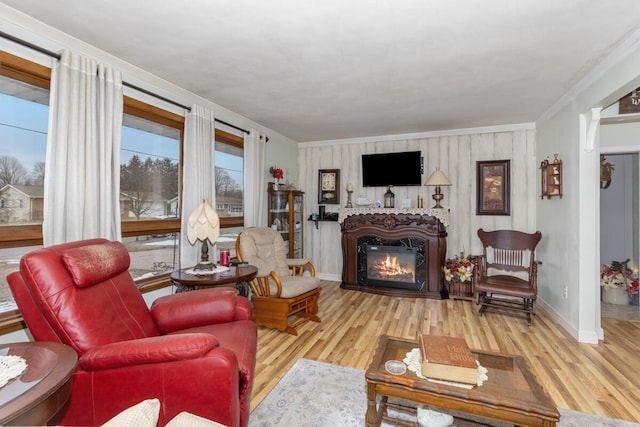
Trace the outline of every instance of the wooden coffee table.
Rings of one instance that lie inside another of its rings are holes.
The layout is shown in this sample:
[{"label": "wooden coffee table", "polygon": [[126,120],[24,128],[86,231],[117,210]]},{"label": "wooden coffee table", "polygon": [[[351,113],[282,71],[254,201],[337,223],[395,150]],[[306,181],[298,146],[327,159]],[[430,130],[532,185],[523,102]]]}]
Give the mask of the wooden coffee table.
[{"label": "wooden coffee table", "polygon": [[366,373],[368,403],[366,417],[366,426],[379,426],[382,420],[397,421],[389,417],[387,410],[389,406],[401,409],[389,402],[390,397],[453,411],[458,415],[464,413],[490,420],[503,421],[524,426],[555,426],[560,419],[560,415],[554,403],[538,382],[522,356],[484,352],[471,350],[480,364],[488,369],[488,379],[482,386],[469,389],[435,383],[418,377],[408,369],[404,375],[392,375],[385,370],[385,362],[389,360],[403,360],[410,350],[419,346],[417,341],[380,336],[376,352]]}]

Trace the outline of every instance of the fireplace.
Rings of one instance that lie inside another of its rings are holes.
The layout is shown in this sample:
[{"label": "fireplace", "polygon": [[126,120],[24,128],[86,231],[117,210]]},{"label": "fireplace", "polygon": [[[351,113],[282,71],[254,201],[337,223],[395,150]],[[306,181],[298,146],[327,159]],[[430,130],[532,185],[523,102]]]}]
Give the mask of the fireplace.
[{"label": "fireplace", "polygon": [[[341,226],[342,234],[343,270],[341,288],[404,297],[418,297],[438,299],[448,298],[448,294],[444,286],[442,267],[444,263],[446,251],[446,227],[437,217],[426,214],[431,211],[446,219],[438,210],[422,210],[426,213],[386,213],[391,210],[374,210],[370,213],[361,213],[362,209],[352,209],[358,213],[345,216]],[[413,269],[413,276],[410,280],[407,271],[395,277],[403,276],[400,280],[393,280],[384,268],[371,270],[370,266],[386,261],[388,255],[380,255],[381,250],[391,257],[400,257],[404,259],[400,263],[405,270]]]},{"label": "fireplace", "polygon": [[376,245],[366,245],[366,285],[373,286],[394,287],[408,289],[416,289],[416,248],[398,246]]}]

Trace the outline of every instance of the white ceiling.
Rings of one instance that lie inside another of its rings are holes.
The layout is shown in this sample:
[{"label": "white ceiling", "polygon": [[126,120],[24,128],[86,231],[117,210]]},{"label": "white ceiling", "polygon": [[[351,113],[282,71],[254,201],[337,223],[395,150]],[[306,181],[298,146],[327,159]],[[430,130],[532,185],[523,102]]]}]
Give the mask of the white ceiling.
[{"label": "white ceiling", "polygon": [[531,122],[536,120],[640,26],[640,3],[636,0],[322,0],[193,0],[181,2],[165,0],[121,0],[99,1],[71,0],[1,0],[3,3],[299,142],[407,133]]}]

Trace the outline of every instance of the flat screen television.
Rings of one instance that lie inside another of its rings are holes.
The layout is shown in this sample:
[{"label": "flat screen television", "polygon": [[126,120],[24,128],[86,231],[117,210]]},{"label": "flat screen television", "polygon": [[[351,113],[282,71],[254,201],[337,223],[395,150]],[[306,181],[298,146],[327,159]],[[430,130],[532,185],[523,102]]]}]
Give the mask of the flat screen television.
[{"label": "flat screen television", "polygon": [[401,152],[370,154],[362,154],[362,183],[364,187],[405,186],[417,186],[422,185],[423,162],[420,150],[419,151]]}]

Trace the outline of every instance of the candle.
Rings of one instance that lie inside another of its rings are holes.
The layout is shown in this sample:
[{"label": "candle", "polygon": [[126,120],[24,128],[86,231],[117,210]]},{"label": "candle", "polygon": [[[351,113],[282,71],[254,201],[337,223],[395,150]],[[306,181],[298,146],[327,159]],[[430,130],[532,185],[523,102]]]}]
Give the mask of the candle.
[{"label": "candle", "polygon": [[353,187],[352,183],[347,183],[347,185],[346,189],[348,192],[352,192],[353,191]]}]

